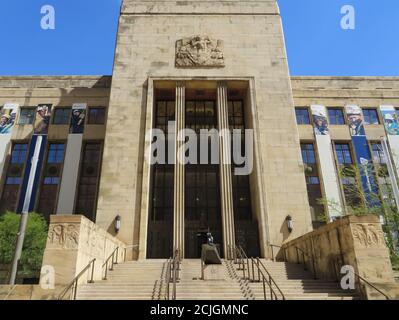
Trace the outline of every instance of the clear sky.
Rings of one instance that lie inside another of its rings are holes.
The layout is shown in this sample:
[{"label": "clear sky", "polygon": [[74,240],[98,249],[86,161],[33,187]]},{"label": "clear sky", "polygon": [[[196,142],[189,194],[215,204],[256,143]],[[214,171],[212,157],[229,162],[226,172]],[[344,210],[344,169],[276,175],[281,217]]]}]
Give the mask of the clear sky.
[{"label": "clear sky", "polygon": [[[92,74],[99,75],[112,73],[113,58],[120,0],[0,0],[0,37],[1,41],[0,58],[0,75],[49,75]],[[399,76],[399,0],[278,0],[282,14],[291,74],[296,75],[388,75]],[[340,8],[345,5],[352,5],[355,9],[355,30],[342,30]],[[42,30],[41,24],[42,15],[40,11],[43,5],[52,5],[55,9],[55,30]]]}]

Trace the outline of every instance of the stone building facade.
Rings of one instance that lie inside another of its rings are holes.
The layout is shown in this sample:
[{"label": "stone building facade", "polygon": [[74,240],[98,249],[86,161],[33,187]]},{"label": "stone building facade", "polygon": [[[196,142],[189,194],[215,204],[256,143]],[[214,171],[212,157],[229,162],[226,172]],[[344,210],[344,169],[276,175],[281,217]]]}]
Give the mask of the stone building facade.
[{"label": "stone building facade", "polygon": [[[305,234],[321,224],[320,215],[326,215],[331,221],[343,214],[353,199],[348,198],[347,186],[356,182],[354,177],[343,177],[340,170],[350,164],[384,165],[382,138],[386,138],[390,159],[396,164],[397,134],[393,126],[398,125],[395,107],[399,109],[399,79],[368,77],[290,77],[279,10],[274,0],[238,1],[140,1],[124,0],[121,11],[112,77],[103,76],[37,77],[0,77],[0,103],[3,107],[4,125],[14,123],[1,137],[1,210],[41,212],[45,215],[82,214],[127,244],[137,247],[135,257],[140,259],[169,257],[175,249],[185,258],[199,258],[200,235],[210,229],[224,256],[229,257],[231,245],[240,244],[252,255],[269,256],[270,247]],[[198,133],[200,129],[252,129],[253,170],[247,175],[235,175],[236,164],[222,161],[230,156],[230,136],[222,134],[217,138],[220,163],[181,164],[177,150],[186,140],[178,137],[178,129],[190,128]],[[174,121],[175,130],[168,132],[174,142],[167,145],[173,162],[152,164],[147,160],[151,150],[153,128],[167,131],[169,121]],[[383,200],[390,177],[361,176],[357,182],[368,192],[375,191]],[[334,201],[335,205],[318,203],[320,198]],[[115,231],[115,222],[120,218],[120,229]]]}]

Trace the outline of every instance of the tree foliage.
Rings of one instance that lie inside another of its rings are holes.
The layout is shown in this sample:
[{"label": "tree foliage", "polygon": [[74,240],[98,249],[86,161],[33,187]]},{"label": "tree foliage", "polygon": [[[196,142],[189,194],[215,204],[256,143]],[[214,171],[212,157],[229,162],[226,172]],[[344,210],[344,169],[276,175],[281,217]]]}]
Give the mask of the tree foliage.
[{"label": "tree foliage", "polygon": [[[42,215],[35,213],[30,213],[26,230],[22,254],[19,266],[19,276],[28,277],[34,277],[40,270],[47,237],[47,224]],[[12,262],[20,219],[20,215],[11,212],[7,212],[0,216],[0,263],[3,264],[8,265]]]}]

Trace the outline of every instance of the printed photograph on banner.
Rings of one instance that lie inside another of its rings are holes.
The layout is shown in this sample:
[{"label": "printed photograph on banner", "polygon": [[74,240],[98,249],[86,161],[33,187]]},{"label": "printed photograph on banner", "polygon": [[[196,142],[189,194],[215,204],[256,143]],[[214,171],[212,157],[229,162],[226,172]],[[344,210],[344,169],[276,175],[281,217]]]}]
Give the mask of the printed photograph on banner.
[{"label": "printed photograph on banner", "polygon": [[19,106],[18,104],[5,104],[3,108],[2,109],[0,116],[0,134],[10,134],[13,127],[14,127],[15,121]]},{"label": "printed photograph on banner", "polygon": [[346,112],[347,118],[349,125],[351,136],[365,136],[364,121],[364,119],[361,108],[358,106],[346,106]]},{"label": "printed photograph on banner", "polygon": [[399,135],[399,129],[398,116],[397,116],[395,108],[392,106],[381,106],[380,108],[381,112],[384,122],[385,129],[388,135]]},{"label": "printed photograph on banner", "polygon": [[86,114],[87,104],[74,104],[72,107],[72,114],[70,126],[70,133],[73,134],[83,134],[84,130]]},{"label": "printed photograph on banner", "polygon": [[39,104],[37,108],[36,117],[34,128],[34,134],[47,134],[51,116],[51,111],[52,105],[50,104]]},{"label": "printed photograph on banner", "polygon": [[329,135],[329,131],[328,124],[326,109],[324,106],[313,105],[311,107],[313,119],[315,135]]}]

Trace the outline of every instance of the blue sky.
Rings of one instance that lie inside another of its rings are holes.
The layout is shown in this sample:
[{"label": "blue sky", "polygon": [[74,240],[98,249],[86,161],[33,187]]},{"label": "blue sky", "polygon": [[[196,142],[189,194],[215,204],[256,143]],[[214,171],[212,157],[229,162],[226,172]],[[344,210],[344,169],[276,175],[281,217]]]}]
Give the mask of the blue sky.
[{"label": "blue sky", "polygon": [[[0,52],[0,75],[27,75],[112,74],[112,68],[120,0],[0,0],[0,37],[2,46]],[[291,74],[296,75],[388,75],[399,76],[399,0],[278,0],[282,14]],[[56,29],[44,31],[40,26],[41,16],[40,9],[45,4],[54,5],[56,12]],[[344,30],[340,28],[341,15],[340,10],[342,5],[354,5],[356,16],[356,30]]]}]

